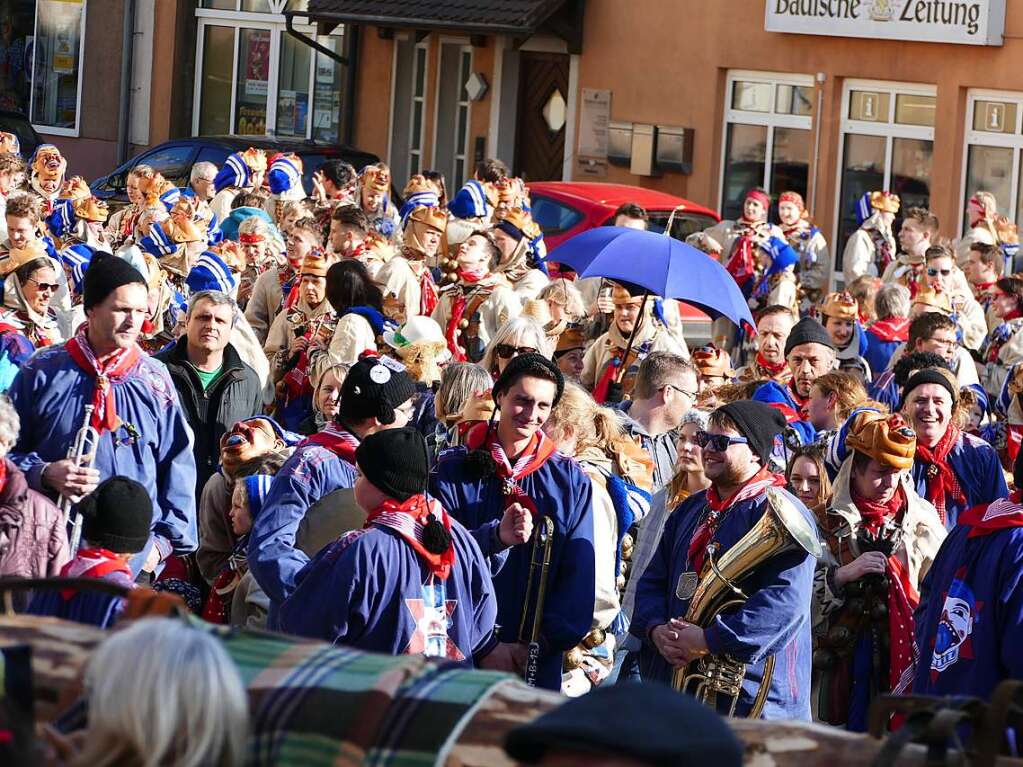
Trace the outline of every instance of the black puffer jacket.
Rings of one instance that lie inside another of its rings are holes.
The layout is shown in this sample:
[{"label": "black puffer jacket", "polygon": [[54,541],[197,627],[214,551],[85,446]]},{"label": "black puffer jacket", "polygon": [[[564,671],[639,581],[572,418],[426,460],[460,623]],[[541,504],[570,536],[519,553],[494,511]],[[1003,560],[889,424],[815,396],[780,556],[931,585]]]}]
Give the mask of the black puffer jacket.
[{"label": "black puffer jacket", "polygon": [[219,443],[222,436],[239,420],[262,413],[262,387],[255,371],[243,362],[231,343],[224,349],[224,361],[222,373],[204,393],[199,377],[187,358],[187,338],[183,336],[173,345],[154,356],[167,366],[179,395],[186,418],[195,435],[195,455],[197,480],[196,494],[198,498],[209,477],[215,472],[220,462]]}]

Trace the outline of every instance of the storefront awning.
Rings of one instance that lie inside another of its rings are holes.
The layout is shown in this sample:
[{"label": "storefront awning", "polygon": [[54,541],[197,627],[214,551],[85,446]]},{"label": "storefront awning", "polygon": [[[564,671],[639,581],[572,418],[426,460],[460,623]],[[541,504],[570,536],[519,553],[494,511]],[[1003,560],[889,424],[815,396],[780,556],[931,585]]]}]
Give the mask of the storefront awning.
[{"label": "storefront awning", "polygon": [[476,0],[469,2],[454,0],[308,0],[308,10],[289,12],[289,16],[305,17],[311,22],[325,27],[343,24],[379,27],[383,29],[407,28],[425,31],[442,30],[458,31],[472,35],[508,35],[522,42],[538,32],[552,34],[565,40],[571,53],[581,53],[582,29],[584,0]]}]

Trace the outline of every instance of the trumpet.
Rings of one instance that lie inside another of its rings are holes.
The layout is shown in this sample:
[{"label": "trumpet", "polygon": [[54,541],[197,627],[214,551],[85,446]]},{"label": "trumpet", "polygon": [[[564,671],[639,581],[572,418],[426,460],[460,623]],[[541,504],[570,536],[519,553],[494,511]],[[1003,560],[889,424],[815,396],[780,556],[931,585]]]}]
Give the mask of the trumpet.
[{"label": "trumpet", "polygon": [[[67,454],[67,459],[74,461],[78,467],[91,468],[95,459],[95,454],[99,438],[99,433],[90,423],[94,408],[92,404],[85,405],[83,424],[76,434],[75,438]],[[71,557],[75,556],[80,545],[83,521],[81,515],[76,513],[71,518],[72,500],[67,494],[62,494],[59,503],[59,507],[66,525],[70,521],[72,526],[70,536],[70,549]]]},{"label": "trumpet", "polygon": [[[527,685],[535,686],[538,672],[540,649],[540,636],[554,534],[554,520],[547,516],[539,518],[533,534],[531,558],[526,592],[520,624],[518,640],[528,644],[527,657],[524,679]],[[534,602],[532,625],[527,636],[529,605]]]}]

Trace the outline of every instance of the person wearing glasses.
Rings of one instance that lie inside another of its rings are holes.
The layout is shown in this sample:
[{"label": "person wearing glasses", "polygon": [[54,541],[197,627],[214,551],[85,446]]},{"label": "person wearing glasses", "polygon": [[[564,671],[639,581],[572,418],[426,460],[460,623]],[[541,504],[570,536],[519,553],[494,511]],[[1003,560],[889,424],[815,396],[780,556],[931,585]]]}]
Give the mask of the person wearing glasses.
[{"label": "person wearing glasses", "polygon": [[504,323],[497,331],[486,348],[481,364],[495,380],[500,375],[511,360],[515,357],[530,353],[539,353],[548,357],[552,354],[551,343],[543,327],[534,319],[524,316],[519,316]]},{"label": "person wearing glasses", "polygon": [[[688,497],[668,518],[660,542],[637,585],[630,632],[641,641],[640,663],[643,680],[670,682],[674,670],[704,656],[726,654],[748,665],[736,709],[736,716],[748,716],[768,658],[774,657],[775,667],[761,716],[766,719],[810,719],[811,635],[811,603],[815,564],[813,556],[798,547],[770,558],[758,565],[742,583],[748,599],[699,627],[684,620],[701,574],[710,567],[709,556],[719,560],[768,512],[769,493],[790,504],[812,529],[816,524],[810,511],[793,495],[784,490],[785,480],[767,468],[775,440],[786,426],[784,416],[765,403],[741,400],[720,407],[710,415],[706,431],[697,432],[696,441],[702,448],[705,474],[711,487]],[[719,695],[718,704],[726,713],[728,703]]]},{"label": "person wearing glasses", "polygon": [[982,357],[986,365],[985,376],[985,388],[991,396],[998,397],[1001,391],[1009,369],[1023,360],[1023,279],[1016,277],[1005,277],[997,280],[993,303],[993,313],[1001,322],[989,334],[981,351]]},{"label": "person wearing glasses", "polygon": [[191,169],[189,182],[189,186],[198,201],[208,203],[215,194],[214,183],[218,170],[212,162],[203,161],[194,164]]},{"label": "person wearing glasses", "polygon": [[977,365],[971,355],[958,342],[956,323],[945,313],[931,309],[916,315],[910,322],[907,343],[894,352],[889,363],[889,370],[893,370],[903,355],[913,352],[929,352],[937,354],[945,360],[958,379],[961,388],[980,383]]},{"label": "person wearing glasses", "polygon": [[13,248],[0,262],[0,276],[4,277],[3,290],[3,306],[0,310],[0,335],[14,332],[22,334],[31,343],[33,350],[59,343],[65,339],[60,329],[57,316],[50,304],[60,287],[58,276],[62,268],[48,254],[41,240],[34,238],[27,242],[23,248]]},{"label": "person wearing glasses", "polygon": [[928,248],[926,254],[926,271],[927,281],[933,290],[948,294],[956,321],[962,331],[963,345],[970,350],[978,351],[984,341],[988,331],[984,310],[972,294],[969,283],[962,271],[956,264],[953,250],[948,245],[938,245]]}]

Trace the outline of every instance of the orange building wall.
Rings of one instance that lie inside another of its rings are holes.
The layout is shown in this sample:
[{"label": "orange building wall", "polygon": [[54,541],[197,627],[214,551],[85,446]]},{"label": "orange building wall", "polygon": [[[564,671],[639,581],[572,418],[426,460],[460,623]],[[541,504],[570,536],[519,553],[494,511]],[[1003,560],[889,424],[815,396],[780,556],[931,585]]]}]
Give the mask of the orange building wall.
[{"label": "orange building wall", "polygon": [[360,149],[374,153],[383,159],[387,158],[389,128],[389,114],[391,99],[391,81],[393,66],[393,41],[379,38],[375,28],[367,27],[360,30],[360,54],[356,82],[356,106],[354,111],[352,143]]},{"label": "orange building wall", "polygon": [[728,69],[740,69],[805,74],[824,73],[819,165],[809,171],[818,184],[816,219],[826,233],[832,232],[839,160],[842,87],[845,79],[874,79],[938,86],[931,198],[946,234],[953,234],[960,207],[966,93],[969,88],[1023,91],[1023,3],[1008,3],[1004,46],[994,47],[889,41],[771,33],[764,32],[764,0],[715,0],[709,3],[692,0],[589,0],[586,10],[583,53],[580,59],[579,88],[612,89],[611,120],[683,126],[695,128],[693,172],[689,177],[674,173],[651,179],[631,175],[626,168],[610,167],[607,180],[653,187],[718,207],[725,83]]}]

